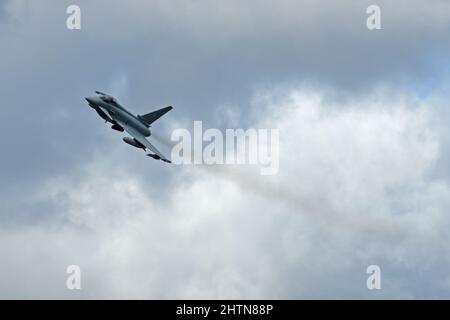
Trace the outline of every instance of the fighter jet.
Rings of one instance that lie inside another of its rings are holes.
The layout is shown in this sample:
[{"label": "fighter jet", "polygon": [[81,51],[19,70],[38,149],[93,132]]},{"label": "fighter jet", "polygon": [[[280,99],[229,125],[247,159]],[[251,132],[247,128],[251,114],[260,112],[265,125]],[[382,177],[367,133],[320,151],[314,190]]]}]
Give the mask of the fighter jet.
[{"label": "fighter jet", "polygon": [[88,103],[98,114],[101,117],[107,122],[112,124],[111,128],[121,132],[125,131],[133,137],[124,137],[123,141],[137,148],[143,149],[145,152],[147,148],[152,152],[146,155],[156,160],[161,160],[168,163],[172,163],[161,152],[145,138],[151,135],[150,127],[152,123],[172,109],[171,105],[167,107],[142,115],[135,116],[119,104],[116,99],[112,96],[102,92],[96,91],[97,96],[89,97],[85,97],[85,99]]}]

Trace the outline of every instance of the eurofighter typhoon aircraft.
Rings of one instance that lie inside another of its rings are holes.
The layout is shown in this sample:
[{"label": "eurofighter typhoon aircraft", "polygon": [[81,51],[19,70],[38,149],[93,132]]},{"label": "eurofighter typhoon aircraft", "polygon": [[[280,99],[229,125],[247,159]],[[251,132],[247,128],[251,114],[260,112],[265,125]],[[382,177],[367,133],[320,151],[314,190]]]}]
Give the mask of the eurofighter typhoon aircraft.
[{"label": "eurofighter typhoon aircraft", "polygon": [[165,162],[171,163],[162,153],[145,138],[151,136],[150,125],[173,108],[170,106],[166,107],[147,114],[135,116],[119,104],[115,98],[110,95],[97,91],[96,92],[97,96],[85,98],[89,105],[91,107],[107,122],[112,124],[112,129],[122,132],[125,131],[133,137],[124,137],[123,141],[137,148],[143,149],[145,152],[147,148],[152,152],[146,155],[158,160],[161,160]]}]

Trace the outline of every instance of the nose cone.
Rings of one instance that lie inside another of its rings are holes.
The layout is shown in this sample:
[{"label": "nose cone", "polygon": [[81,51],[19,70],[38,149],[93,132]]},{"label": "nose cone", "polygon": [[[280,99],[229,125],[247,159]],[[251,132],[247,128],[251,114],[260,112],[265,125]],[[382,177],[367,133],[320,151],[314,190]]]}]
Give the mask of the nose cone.
[{"label": "nose cone", "polygon": [[92,108],[94,108],[96,104],[94,98],[92,97],[85,97],[85,99]]}]

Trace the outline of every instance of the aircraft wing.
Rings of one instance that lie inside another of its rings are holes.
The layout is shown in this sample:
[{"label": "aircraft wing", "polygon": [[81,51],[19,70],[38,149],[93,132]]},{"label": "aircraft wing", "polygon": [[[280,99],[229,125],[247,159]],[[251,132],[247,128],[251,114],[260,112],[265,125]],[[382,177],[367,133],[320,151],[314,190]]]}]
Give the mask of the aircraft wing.
[{"label": "aircraft wing", "polygon": [[109,120],[112,120],[111,116],[111,112],[110,112],[102,107],[101,106],[97,106],[97,108],[98,108],[106,115],[111,119]]},{"label": "aircraft wing", "polygon": [[124,130],[143,145],[154,153],[154,155],[148,155],[156,159],[160,159],[165,162],[171,163],[171,161],[169,160],[154,146],[140,133],[135,129],[127,124],[123,123],[125,122],[115,120],[118,124],[124,128]]}]

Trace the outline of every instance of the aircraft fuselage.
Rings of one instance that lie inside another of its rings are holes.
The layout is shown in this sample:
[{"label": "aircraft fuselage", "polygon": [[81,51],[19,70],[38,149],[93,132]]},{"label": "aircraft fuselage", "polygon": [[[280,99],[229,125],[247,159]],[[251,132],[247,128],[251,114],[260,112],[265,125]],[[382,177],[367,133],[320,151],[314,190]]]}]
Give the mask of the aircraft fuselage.
[{"label": "aircraft fuselage", "polygon": [[[151,133],[147,125],[145,124],[134,115],[124,108],[119,104],[115,101],[107,102],[103,100],[99,97],[95,96],[96,97],[87,97],[85,98],[91,107],[95,109],[99,115],[107,121],[112,123],[118,125],[116,121],[124,123],[131,126],[144,136],[147,137],[151,135]],[[104,118],[105,112],[106,111],[106,115],[108,118]]]}]

